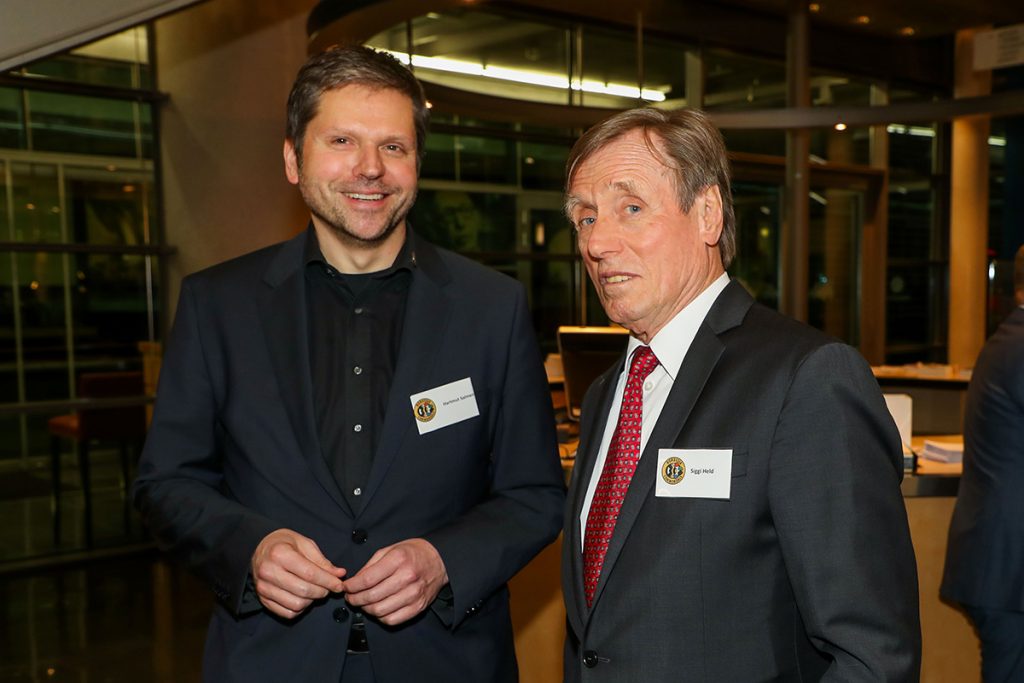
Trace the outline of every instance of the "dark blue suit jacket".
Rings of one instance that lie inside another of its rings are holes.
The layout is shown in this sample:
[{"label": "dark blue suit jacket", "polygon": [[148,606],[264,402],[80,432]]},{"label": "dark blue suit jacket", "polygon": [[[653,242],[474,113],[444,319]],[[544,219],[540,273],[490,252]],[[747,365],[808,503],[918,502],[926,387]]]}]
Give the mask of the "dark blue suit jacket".
[{"label": "dark blue suit jacket", "polygon": [[[360,513],[354,514],[334,481],[317,440],[309,365],[303,260],[305,233],[290,240],[185,278],[162,369],[155,412],[135,488],[136,502],[159,544],[207,580],[219,598],[208,632],[203,677],[211,681],[338,681],[343,666],[350,620],[335,619],[342,597],[322,599],[294,621],[281,620],[263,610],[244,615],[243,598],[253,550],[268,532],[285,526],[313,539],[330,561],[354,574],[378,548],[414,537],[424,537],[438,549],[449,574],[455,604],[447,607],[440,601],[408,623],[391,629],[371,620],[365,627],[378,682],[513,681],[516,674],[506,581],[558,534],[564,495],[549,394],[522,287],[513,280],[411,236],[417,265],[409,290],[401,344],[386,415]],[[409,396],[467,377],[472,379],[480,416],[420,436]],[[364,543],[353,540],[356,529],[366,533]]]},{"label": "dark blue suit jacket", "polygon": [[1024,308],[1017,307],[986,343],[979,356],[969,385],[964,427],[964,462],[958,497],[951,522],[941,596],[964,605],[1003,610],[1024,610]]}]

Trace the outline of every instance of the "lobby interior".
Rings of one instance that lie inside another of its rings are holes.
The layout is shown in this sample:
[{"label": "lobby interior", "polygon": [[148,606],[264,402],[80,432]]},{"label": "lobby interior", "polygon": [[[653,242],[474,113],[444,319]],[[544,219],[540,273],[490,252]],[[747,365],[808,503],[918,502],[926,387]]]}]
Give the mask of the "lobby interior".
[{"label": "lobby interior", "polygon": [[[198,580],[162,559],[125,499],[142,433],[118,428],[84,435],[70,417],[92,406],[117,410],[120,422],[144,425],[159,374],[161,344],[172,320],[181,279],[189,273],[292,236],[305,227],[308,213],[280,165],[285,100],[296,71],[309,53],[339,42],[367,43],[411,62],[432,103],[431,133],[412,221],[433,241],[517,278],[526,286],[542,352],[557,357],[559,325],[607,325],[561,211],[563,163],[574,138],[610,111],[635,106],[704,107],[722,128],[731,154],[740,251],[731,272],[758,300],[853,344],[879,371],[882,384],[914,395],[916,433],[958,434],[966,374],[986,338],[1012,306],[1011,260],[1024,235],[1024,98],[1024,40],[1024,5],[996,0],[795,2],[787,0],[640,0],[634,3],[473,0],[178,0],[91,18],[75,34],[55,20],[55,0],[14,0],[0,33],[29,35],[23,55],[0,52],[0,511],[0,534],[0,681],[196,681],[212,595]],[[922,681],[980,681],[977,642],[965,618],[936,595],[957,476],[924,470],[907,472],[904,492],[918,559],[925,649]],[[557,547],[551,546],[511,584],[522,681],[559,681],[564,612],[559,604]],[[132,374],[136,390],[91,393],[82,376]]]}]

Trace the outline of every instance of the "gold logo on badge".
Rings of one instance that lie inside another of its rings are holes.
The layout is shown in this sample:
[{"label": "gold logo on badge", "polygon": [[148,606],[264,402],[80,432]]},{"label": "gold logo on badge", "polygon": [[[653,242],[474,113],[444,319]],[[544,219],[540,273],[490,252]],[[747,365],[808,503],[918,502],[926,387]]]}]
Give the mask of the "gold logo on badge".
[{"label": "gold logo on badge", "polygon": [[416,419],[421,422],[430,422],[436,415],[436,405],[430,398],[423,398],[416,402],[414,409]]},{"label": "gold logo on badge", "polygon": [[679,457],[669,457],[664,463],[661,468],[661,474],[664,481],[671,485],[677,484],[685,478],[686,468],[685,464]]}]

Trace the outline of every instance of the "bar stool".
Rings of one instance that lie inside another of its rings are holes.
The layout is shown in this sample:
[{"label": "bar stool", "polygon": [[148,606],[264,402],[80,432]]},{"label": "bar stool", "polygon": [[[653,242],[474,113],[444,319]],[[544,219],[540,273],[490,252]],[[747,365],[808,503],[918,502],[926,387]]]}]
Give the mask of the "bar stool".
[{"label": "bar stool", "polygon": [[[48,429],[51,435],[51,462],[53,529],[54,545],[60,544],[61,528],[60,450],[62,439],[70,439],[78,444],[78,466],[84,501],[86,547],[91,548],[93,544],[92,511],[92,497],[90,478],[90,443],[96,441],[115,441],[119,444],[124,510],[124,521],[126,531],[129,523],[129,504],[127,491],[129,479],[129,446],[134,447],[136,455],[146,434],[145,405],[102,408],[81,409],[73,413],[53,417],[48,422]],[[143,373],[135,371],[120,371],[80,374],[77,394],[79,398],[106,398],[142,396],[144,392]]]}]

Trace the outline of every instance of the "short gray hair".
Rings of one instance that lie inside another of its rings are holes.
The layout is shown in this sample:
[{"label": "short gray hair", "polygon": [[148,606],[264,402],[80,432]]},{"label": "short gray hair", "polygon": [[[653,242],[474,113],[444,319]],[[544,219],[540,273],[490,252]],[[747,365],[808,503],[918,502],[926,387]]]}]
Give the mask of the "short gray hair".
[{"label": "short gray hair", "polygon": [[736,250],[736,229],[728,161],[724,141],[718,129],[703,111],[687,108],[669,111],[651,108],[638,108],[617,113],[594,125],[573,146],[566,163],[566,189],[570,186],[580,165],[599,150],[634,130],[641,130],[653,154],[675,170],[680,206],[684,212],[689,212],[698,194],[706,188],[717,185],[722,198],[723,228],[719,243],[719,252],[724,266],[728,267],[734,258]]}]

